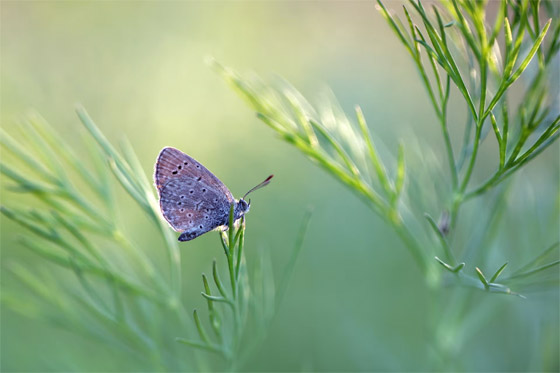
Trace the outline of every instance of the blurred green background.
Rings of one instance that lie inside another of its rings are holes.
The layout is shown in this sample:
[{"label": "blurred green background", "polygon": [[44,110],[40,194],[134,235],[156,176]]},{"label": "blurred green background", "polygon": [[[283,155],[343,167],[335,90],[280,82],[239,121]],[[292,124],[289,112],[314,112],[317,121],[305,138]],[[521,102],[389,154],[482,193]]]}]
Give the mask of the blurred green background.
[{"label": "blurred green background", "polygon": [[[437,189],[446,183],[445,162],[439,127],[411,61],[371,2],[104,2],[1,2],[1,120],[3,129],[17,138],[18,120],[31,108],[42,114],[79,155],[87,154],[80,144],[85,132],[74,112],[76,102],[83,105],[112,143],[126,136],[139,155],[144,171],[151,176],[158,151],[165,146],[177,147],[210,168],[238,197],[270,173],[277,175],[269,187],[254,194],[247,222],[247,259],[250,265],[258,249],[270,252],[276,276],[286,264],[307,206],[316,208],[285,299],[265,341],[244,369],[272,371],[316,371],[431,370],[438,366],[434,340],[447,345],[452,353],[448,369],[479,371],[558,370],[559,299],[557,286],[531,291],[527,300],[475,291],[469,311],[457,317],[454,333],[439,335],[434,327],[448,302],[471,291],[452,287],[443,289],[443,302],[435,302],[433,294],[395,234],[351,193],[291,147],[279,140],[204,62],[207,55],[241,71],[254,71],[265,77],[283,76],[315,103],[328,86],[349,113],[355,104],[361,105],[383,156],[392,157],[400,138],[407,146],[407,157],[418,159],[409,171],[431,181],[417,203],[436,217],[446,201],[439,199]],[[514,177],[495,246],[482,264],[491,272],[506,260],[517,268],[558,239],[558,144],[554,145]],[[115,371],[143,369],[139,363],[109,347],[62,329],[40,318],[28,318],[3,303],[1,323],[1,371]],[[54,293],[61,291],[55,284],[74,287],[72,275],[41,260],[18,245],[18,237],[30,233],[1,216],[2,288],[15,290],[32,310],[41,304],[4,269],[15,262],[55,280],[49,288]],[[215,232],[181,245],[185,308],[202,307],[200,272],[209,272],[212,258],[223,255]],[[158,268],[164,269],[163,250],[156,233],[125,193],[119,192],[118,209],[131,240],[141,244]],[[464,245],[487,213],[483,198],[468,202],[461,217]],[[494,166],[495,147],[484,143],[475,180],[480,182]],[[463,130],[465,109],[452,101],[451,137],[458,142]],[[34,201],[6,191],[3,182],[2,205],[27,206]],[[473,274],[476,262],[468,262],[466,270]],[[387,2],[391,8],[398,9],[402,2]],[[186,334],[178,331],[169,338]]]}]

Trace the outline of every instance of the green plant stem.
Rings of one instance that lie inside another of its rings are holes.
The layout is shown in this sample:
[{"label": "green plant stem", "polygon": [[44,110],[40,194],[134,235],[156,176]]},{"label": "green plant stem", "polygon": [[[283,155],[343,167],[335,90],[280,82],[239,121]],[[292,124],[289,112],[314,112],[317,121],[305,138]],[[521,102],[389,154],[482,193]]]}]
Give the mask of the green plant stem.
[{"label": "green plant stem", "polygon": [[393,227],[398,236],[403,242],[415,261],[422,273],[422,274],[427,275],[428,273],[428,269],[426,261],[422,250],[417,241],[406,226],[404,224],[400,218],[398,219],[400,220],[392,222]]},{"label": "green plant stem", "polygon": [[463,194],[471,178],[474,167],[478,153],[480,143],[480,139],[482,130],[482,122],[477,122],[476,127],[475,136],[473,142],[473,149],[466,173],[462,181],[461,186],[459,192]]},{"label": "green plant stem", "polygon": [[[233,329],[231,345],[229,351],[231,352],[225,357],[230,361],[230,365],[235,361],[234,357],[236,352],[240,337],[240,331],[241,329],[239,315],[239,300],[237,296],[238,284],[234,262],[235,251],[234,230],[233,220],[234,210],[232,209],[230,213],[230,221],[232,224],[229,228],[228,244],[229,252],[227,256],[228,268],[232,290],[232,305]],[[243,230],[245,225],[241,223],[238,229]],[[241,241],[237,241],[238,246]],[[240,256],[237,260],[241,260]]]},{"label": "green plant stem", "polygon": [[234,268],[235,246],[234,240],[235,234],[235,222],[234,218],[235,212],[235,205],[236,204],[232,203],[230,208],[229,219],[229,227],[227,237],[228,240],[227,245],[228,249],[226,253],[232,292],[232,298],[235,303],[237,296],[237,286],[235,272]]},{"label": "green plant stem", "polygon": [[452,145],[447,125],[447,113],[446,108],[443,108],[440,117],[440,122],[447,154],[447,158],[451,176],[452,186],[452,190],[454,194],[457,189],[459,181],[458,180],[458,174]]},{"label": "green plant stem", "polygon": [[235,277],[233,252],[231,252],[234,248],[230,248],[230,254],[227,258],[229,273],[232,291],[232,297],[234,301],[237,299],[237,285]]}]

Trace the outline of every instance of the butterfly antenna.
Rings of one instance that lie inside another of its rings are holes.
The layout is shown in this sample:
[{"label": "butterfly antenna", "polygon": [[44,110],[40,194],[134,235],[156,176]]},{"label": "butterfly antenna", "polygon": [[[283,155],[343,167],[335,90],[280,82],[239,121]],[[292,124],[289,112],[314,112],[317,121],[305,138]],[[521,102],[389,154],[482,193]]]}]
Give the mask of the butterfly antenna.
[{"label": "butterfly antenna", "polygon": [[252,192],[265,186],[269,184],[274,175],[269,175],[265,180],[248,191],[242,198],[243,199]]}]

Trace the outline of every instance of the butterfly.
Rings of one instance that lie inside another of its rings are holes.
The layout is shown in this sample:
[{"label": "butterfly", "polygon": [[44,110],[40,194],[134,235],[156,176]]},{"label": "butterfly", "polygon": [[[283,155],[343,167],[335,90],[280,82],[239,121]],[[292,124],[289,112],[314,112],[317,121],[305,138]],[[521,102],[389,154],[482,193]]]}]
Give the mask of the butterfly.
[{"label": "butterfly", "polygon": [[230,209],[232,204],[234,205],[234,221],[238,220],[250,210],[250,203],[245,200],[248,194],[269,184],[273,175],[271,175],[262,182],[250,190],[240,200],[235,200],[231,192],[219,179],[200,163],[191,157],[177,149],[170,147],[166,147],[161,150],[155,165],[154,181],[158,191],[160,208],[164,217],[174,230],[180,232],[179,241],[188,241],[219,227],[228,226]]}]

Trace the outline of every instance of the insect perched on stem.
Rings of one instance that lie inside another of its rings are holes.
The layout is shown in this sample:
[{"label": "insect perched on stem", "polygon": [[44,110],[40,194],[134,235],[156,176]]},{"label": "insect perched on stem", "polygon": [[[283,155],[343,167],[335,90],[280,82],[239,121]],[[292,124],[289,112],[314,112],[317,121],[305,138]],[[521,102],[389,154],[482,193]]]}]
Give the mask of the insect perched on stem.
[{"label": "insect perched on stem", "polygon": [[222,226],[228,226],[228,218],[231,205],[234,204],[234,222],[240,218],[250,210],[250,203],[245,200],[248,194],[269,184],[273,174],[250,190],[241,199],[236,200],[226,186],[214,175],[200,163],[186,154],[172,147],[165,147],[160,153],[155,165],[154,181],[157,188],[160,200],[160,207],[164,217],[175,231],[181,232],[178,241],[189,241],[205,233]]}]

